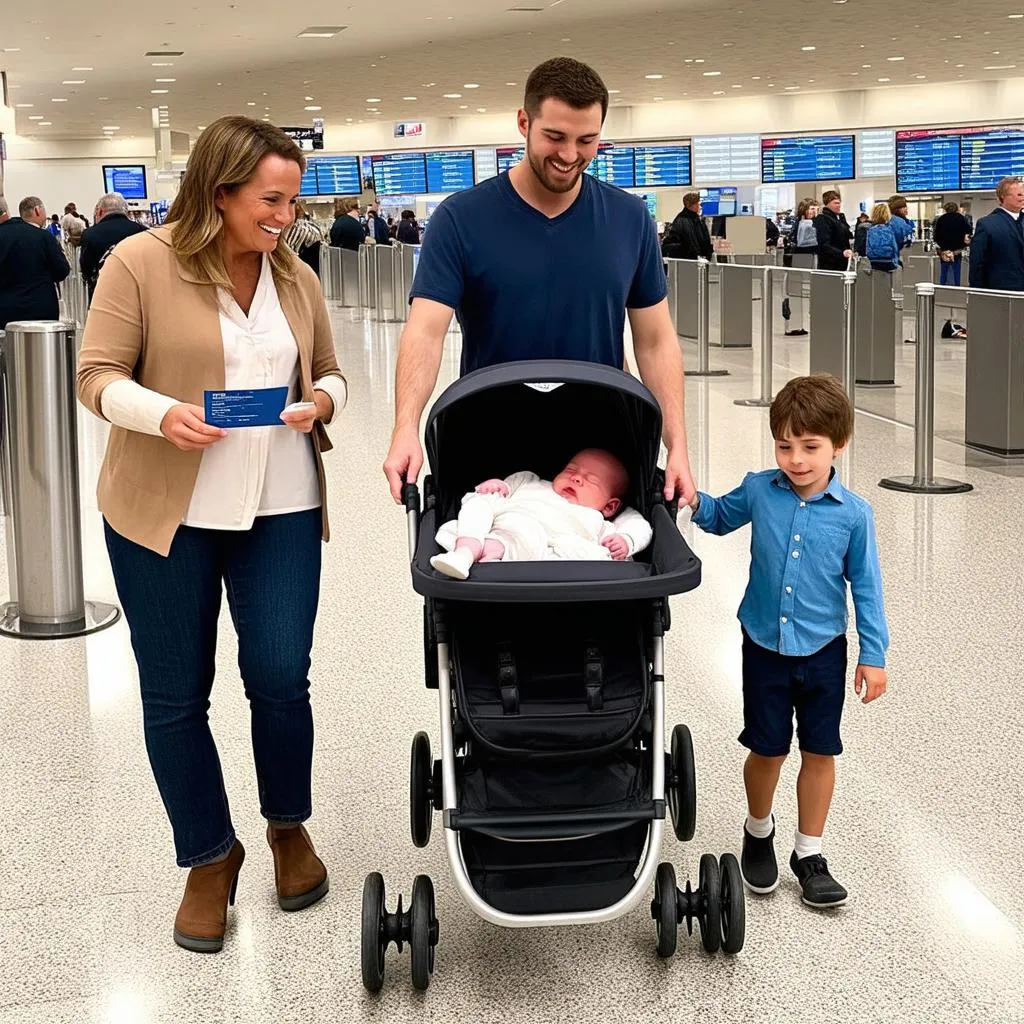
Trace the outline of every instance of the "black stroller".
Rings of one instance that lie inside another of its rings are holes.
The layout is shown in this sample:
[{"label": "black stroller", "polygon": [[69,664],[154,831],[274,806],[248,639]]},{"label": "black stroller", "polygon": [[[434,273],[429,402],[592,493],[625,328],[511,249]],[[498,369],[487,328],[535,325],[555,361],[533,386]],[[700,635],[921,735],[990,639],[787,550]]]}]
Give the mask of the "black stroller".
[{"label": "black stroller", "polygon": [[[484,920],[511,928],[608,922],[640,905],[655,882],[652,911],[661,958],[675,953],[678,924],[698,921],[705,950],[735,953],[743,946],[745,922],[743,883],[734,855],[700,857],[698,890],[678,890],[673,866],[658,862],[667,808],[677,838],[688,842],[695,832],[696,792],[692,740],[685,724],[674,727],[669,753],[664,748],[664,634],[670,624],[668,597],[699,586],[700,564],[675,527],[675,508],[665,505],[659,468],[661,416],[657,401],[641,383],[619,370],[589,363],[540,361],[511,363],[472,372],[449,387],[431,410],[425,442],[433,475],[424,481],[424,509],[416,485],[406,486],[413,587],[423,597],[426,686],[439,690],[442,758],[434,762],[425,732],[413,739],[410,785],[412,839],[419,848],[428,844],[434,812],[441,812],[452,875],[463,898]],[[602,447],[619,456],[631,474],[629,503],[653,524],[653,541],[634,561],[478,563],[467,581],[452,580],[431,569],[437,527],[457,515],[461,497],[482,480],[529,469],[549,480],[577,450]],[[429,986],[438,934],[432,881],[423,874],[414,880],[409,911],[387,912],[383,876],[370,873],[363,890],[361,954],[363,983],[372,992],[382,988],[387,945],[411,946],[413,985],[422,990]]]}]

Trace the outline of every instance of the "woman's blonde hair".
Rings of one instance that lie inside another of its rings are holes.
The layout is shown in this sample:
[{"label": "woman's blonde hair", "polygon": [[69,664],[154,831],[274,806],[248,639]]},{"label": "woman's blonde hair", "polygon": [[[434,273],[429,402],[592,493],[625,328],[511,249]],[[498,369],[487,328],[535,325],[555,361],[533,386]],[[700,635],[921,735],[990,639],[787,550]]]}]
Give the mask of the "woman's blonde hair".
[{"label": "woman's blonde hair", "polygon": [[881,225],[888,224],[891,220],[891,211],[888,202],[881,202],[875,204],[872,210],[870,221],[872,225]]},{"label": "woman's blonde hair", "polygon": [[[202,282],[231,289],[233,285],[224,263],[220,243],[224,220],[215,203],[219,191],[231,193],[252,180],[263,157],[273,154],[295,162],[303,173],[306,167],[305,159],[296,143],[280,129],[270,124],[239,116],[224,116],[212,122],[199,137],[190,155],[180,189],[164,222],[173,225],[172,246],[179,260]],[[290,282],[295,280],[298,260],[286,244],[278,244],[269,257],[275,277]]]}]

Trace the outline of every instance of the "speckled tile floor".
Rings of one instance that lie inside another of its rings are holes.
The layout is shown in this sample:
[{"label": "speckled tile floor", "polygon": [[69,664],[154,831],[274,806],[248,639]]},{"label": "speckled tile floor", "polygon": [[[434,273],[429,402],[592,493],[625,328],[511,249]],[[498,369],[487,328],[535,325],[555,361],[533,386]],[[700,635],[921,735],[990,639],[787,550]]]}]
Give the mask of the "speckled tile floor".
[{"label": "speckled tile floor", "polygon": [[[312,678],[317,731],[312,832],[332,872],[331,894],[303,914],[283,915],[274,901],[272,866],[258,815],[248,722],[229,624],[222,629],[212,716],[236,823],[249,852],[223,953],[190,955],[172,944],[171,924],[183,881],[145,755],[135,674],[125,624],[88,639],[43,645],[0,639],[0,1021],[9,1024],[129,1024],[262,1021],[597,1022],[656,1020],[727,1022],[958,1024],[1024,1022],[1024,888],[1020,884],[1022,838],[1020,665],[1024,664],[1021,506],[1024,486],[1017,472],[940,439],[935,472],[975,483],[971,495],[925,498],[879,490],[878,478],[913,466],[912,432],[873,416],[858,415],[856,442],[842,472],[875,506],[891,630],[890,693],[874,707],[848,702],[838,789],[825,847],[831,865],[851,891],[850,905],[831,916],[807,911],[788,877],[772,898],[748,899],[747,945],[737,958],[709,957],[683,936],[675,959],[661,963],[645,908],[604,927],[504,932],[479,920],[455,894],[438,834],[419,852],[408,836],[407,780],[409,739],[424,727],[438,744],[437,701],[422,685],[420,607],[407,580],[405,521],[387,497],[380,468],[390,431],[397,330],[335,309],[337,347],[353,393],[350,407],[332,432],[338,448],[328,461],[335,540],[327,548]],[[734,615],[746,578],[748,537],[709,538],[682,527],[704,563],[704,585],[676,601],[667,647],[667,721],[690,724],[698,753],[699,818],[694,843],[666,840],[662,856],[693,877],[701,852],[737,851],[742,816],[738,628]],[[731,399],[756,392],[757,349],[724,354],[733,376],[686,385],[692,458],[700,486],[721,492],[772,458],[765,411],[735,408]],[[389,952],[387,986],[378,998],[364,993],[359,978],[359,897],[366,872],[380,869],[392,904],[421,871],[434,877],[442,931],[433,986],[424,997],[411,991],[409,957]],[[87,594],[107,600],[115,597],[91,494],[104,442],[102,426],[83,414],[81,440]],[[787,767],[777,804],[781,853],[795,823],[794,768]],[[775,381],[805,369],[806,343],[778,342]],[[452,335],[442,367],[442,385],[457,371],[457,336]],[[963,391],[954,355],[942,386]],[[912,376],[912,354],[899,354],[900,366]]]}]

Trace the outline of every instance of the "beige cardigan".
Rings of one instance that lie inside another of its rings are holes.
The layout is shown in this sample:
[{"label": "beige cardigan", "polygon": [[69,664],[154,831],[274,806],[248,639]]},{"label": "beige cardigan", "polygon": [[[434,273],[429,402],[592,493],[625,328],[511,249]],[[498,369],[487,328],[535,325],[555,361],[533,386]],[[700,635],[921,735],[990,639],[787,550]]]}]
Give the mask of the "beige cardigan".
[{"label": "beige cardigan", "polygon": [[[111,382],[131,378],[145,387],[186,403],[204,406],[204,390],[222,390],[225,385],[225,368],[216,287],[198,282],[180,262],[171,247],[172,227],[162,227],[124,239],[105,262],[88,316],[78,366],[78,397],[87,408],[102,419],[101,395]],[[164,438],[112,426],[98,485],[99,508],[113,529],[123,536],[166,557],[191,501],[203,452],[181,451]],[[341,375],[336,358],[329,318],[315,272],[296,259],[296,283],[275,280],[281,306],[298,345],[302,400],[313,400],[313,381],[328,375]],[[332,448],[322,424],[315,424],[313,439],[322,503],[324,541],[329,538],[325,479],[321,454]]]}]

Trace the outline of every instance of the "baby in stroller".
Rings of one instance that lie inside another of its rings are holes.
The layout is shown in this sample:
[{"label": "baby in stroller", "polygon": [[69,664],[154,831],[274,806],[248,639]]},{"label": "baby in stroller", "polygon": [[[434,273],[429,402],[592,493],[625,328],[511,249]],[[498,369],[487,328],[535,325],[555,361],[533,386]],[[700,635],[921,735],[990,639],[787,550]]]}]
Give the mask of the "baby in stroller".
[{"label": "baby in stroller", "polygon": [[624,560],[647,548],[652,536],[651,526],[637,511],[622,504],[629,487],[629,474],[619,459],[602,449],[586,449],[577,453],[550,483],[529,472],[517,472],[504,480],[488,479],[462,498],[458,519],[447,522],[437,531],[436,541],[446,551],[430,559],[433,568],[448,577],[465,580],[475,562],[609,559]]}]

